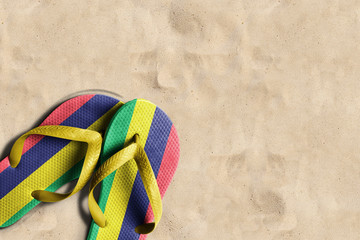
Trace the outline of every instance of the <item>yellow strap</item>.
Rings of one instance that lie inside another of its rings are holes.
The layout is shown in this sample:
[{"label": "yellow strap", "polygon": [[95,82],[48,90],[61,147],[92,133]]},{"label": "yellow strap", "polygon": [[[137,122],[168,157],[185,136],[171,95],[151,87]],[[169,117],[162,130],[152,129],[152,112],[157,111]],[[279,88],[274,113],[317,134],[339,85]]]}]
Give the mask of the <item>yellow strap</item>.
[{"label": "yellow strap", "polygon": [[153,211],[155,220],[155,222],[140,225],[135,228],[135,231],[140,234],[147,234],[153,231],[160,220],[162,215],[162,202],[160,193],[155,176],[148,158],[143,148],[139,143],[139,137],[136,133],[135,138],[135,142],[126,147],[115,154],[107,160],[102,165],[96,172],[90,184],[90,192],[88,201],[90,212],[96,224],[102,227],[106,227],[106,219],[102,211],[94,198],[93,192],[96,186],[104,179],[113,172],[115,171],[128,161],[134,159],[136,163]]},{"label": "yellow strap", "polygon": [[16,141],[11,150],[10,157],[9,159],[11,167],[15,168],[19,164],[22,154],[23,146],[25,141],[28,136],[33,135],[42,135],[65,139],[75,141],[83,142],[88,143],[88,146],[82,170],[79,178],[77,183],[75,187],[71,192],[63,194],[50,192],[42,190],[37,190],[32,192],[32,196],[36,199],[40,201],[47,202],[56,202],[64,199],[74,194],[83,188],[89,180],[96,166],[100,153],[101,149],[102,139],[101,134],[95,131],[67,126],[53,125],[47,126],[41,126],[33,129],[23,135]]}]

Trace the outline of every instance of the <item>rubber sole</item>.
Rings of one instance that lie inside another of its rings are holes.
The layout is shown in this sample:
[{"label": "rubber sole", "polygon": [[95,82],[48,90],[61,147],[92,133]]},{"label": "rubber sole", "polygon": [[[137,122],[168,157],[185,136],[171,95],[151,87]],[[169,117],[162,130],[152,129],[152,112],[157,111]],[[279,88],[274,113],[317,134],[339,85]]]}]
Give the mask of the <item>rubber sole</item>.
[{"label": "rubber sole", "polygon": [[[102,152],[100,158],[100,162],[102,163],[129,143],[137,132],[140,136],[140,143],[144,148],[153,169],[160,191],[161,196],[163,197],[173,177],[177,167],[179,158],[179,140],[176,130],[168,116],[159,108],[150,102],[142,99],[138,99],[126,103],[120,108],[111,121],[104,137]],[[127,163],[104,179],[101,186],[99,205],[105,216],[107,221],[107,227],[101,228],[93,222],[87,240],[104,239],[110,240],[114,239],[135,240],[139,239],[144,240],[147,236],[138,234],[134,231],[135,227],[143,223],[148,223],[153,221],[153,214],[141,179],[136,166],[136,163],[132,160]]]},{"label": "rubber sole", "polygon": [[[8,157],[0,162],[0,228],[6,227],[11,225],[40,203],[31,196],[31,192],[35,190],[41,190],[54,191],[70,181],[78,178],[82,167],[83,159],[86,149],[86,144],[79,143],[61,139],[32,135],[26,139],[20,164],[15,169],[10,166]],[[61,125],[93,130],[99,132],[104,131],[112,118],[122,104],[117,99],[103,95],[82,95],[66,101],[56,108],[44,121],[41,125]]]}]

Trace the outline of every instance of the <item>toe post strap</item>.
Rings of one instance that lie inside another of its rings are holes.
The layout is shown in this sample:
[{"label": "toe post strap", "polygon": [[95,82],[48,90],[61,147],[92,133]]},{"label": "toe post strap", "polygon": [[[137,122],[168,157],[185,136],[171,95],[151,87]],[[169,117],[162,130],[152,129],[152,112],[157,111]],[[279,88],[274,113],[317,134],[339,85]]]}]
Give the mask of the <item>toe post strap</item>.
[{"label": "toe post strap", "polygon": [[89,205],[90,212],[96,224],[103,228],[107,225],[106,218],[93,196],[93,192],[96,186],[109,175],[130,160],[135,160],[139,172],[145,189],[149,199],[154,215],[154,222],[140,225],[135,228],[135,232],[142,234],[147,234],[153,231],[156,227],[162,216],[162,202],[160,193],[155,176],[148,158],[143,147],[139,143],[139,136],[137,133],[133,139],[133,143],[132,143],[115,154],[103,163],[100,168],[96,171],[90,184]]},{"label": "toe post strap", "polygon": [[46,126],[41,126],[33,129],[18,138],[11,150],[10,157],[9,159],[11,167],[16,168],[20,162],[25,141],[29,135],[41,135],[65,139],[75,141],[87,143],[88,146],[82,170],[75,188],[70,192],[64,194],[51,192],[42,190],[36,190],[32,192],[31,196],[40,201],[47,202],[57,202],[69,197],[83,188],[90,179],[93,172],[94,172],[101,150],[102,138],[99,132],[90,130],[66,126],[56,125],[50,125]]}]

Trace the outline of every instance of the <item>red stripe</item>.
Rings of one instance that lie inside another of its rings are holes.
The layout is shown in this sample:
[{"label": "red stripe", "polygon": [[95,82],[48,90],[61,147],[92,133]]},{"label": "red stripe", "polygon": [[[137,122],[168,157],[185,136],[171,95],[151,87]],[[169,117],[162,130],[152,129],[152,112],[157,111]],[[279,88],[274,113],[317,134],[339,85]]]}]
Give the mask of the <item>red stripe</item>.
[{"label": "red stripe", "polygon": [[[180,154],[179,141],[177,133],[175,128],[173,124],[169,137],[167,144],[159,171],[157,178],[157,181],[159,188],[162,199],[163,198],[167,189],[170,184],[175,172],[177,167]],[[149,205],[145,218],[145,223],[149,223],[153,221],[154,217],[152,209]],[[139,240],[145,240],[148,235],[140,235]]]},{"label": "red stripe", "polygon": [[[59,125],[79,109],[95,95],[84,95],[73,98],[63,103],[52,112],[39,126],[48,125]],[[26,152],[41,140],[44,136],[37,135],[33,135],[28,137],[25,141],[22,155]],[[10,166],[8,157],[0,162],[0,173]]]},{"label": "red stripe", "polygon": [[7,156],[5,159],[0,162],[0,173],[6,169],[6,168],[10,166],[9,160]]}]

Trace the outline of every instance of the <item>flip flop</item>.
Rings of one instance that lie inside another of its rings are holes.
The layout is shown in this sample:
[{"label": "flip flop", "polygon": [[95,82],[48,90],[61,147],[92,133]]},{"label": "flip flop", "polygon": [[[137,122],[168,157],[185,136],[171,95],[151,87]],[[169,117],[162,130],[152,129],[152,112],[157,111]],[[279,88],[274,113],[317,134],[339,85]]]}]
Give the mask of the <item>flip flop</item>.
[{"label": "flip flop", "polygon": [[[161,217],[162,211],[161,201],[174,175],[179,159],[179,141],[176,130],[168,116],[159,108],[147,100],[137,99],[124,104],[113,117],[105,133],[102,152],[99,160],[102,164],[93,177],[90,184],[89,207],[93,219],[87,240],[102,239],[110,240],[117,239],[133,240],[138,239],[144,240],[149,232],[155,228]],[[99,202],[98,206],[93,196],[93,190],[102,181]]]},{"label": "flip flop", "polygon": [[[116,99],[102,95],[82,95],[66,101],[56,108],[44,121],[41,125],[20,137],[15,143],[9,156],[0,162],[0,229],[9,226],[17,221],[24,215],[42,201],[53,202],[67,198],[81,189],[89,179],[96,165],[100,153],[102,140],[100,132],[105,130],[112,117],[123,103]],[[63,185],[79,177],[77,184],[72,192],[65,194],[51,193]],[[88,143],[88,147],[81,143],[74,142],[76,141]],[[82,160],[85,154],[85,161]]]}]

